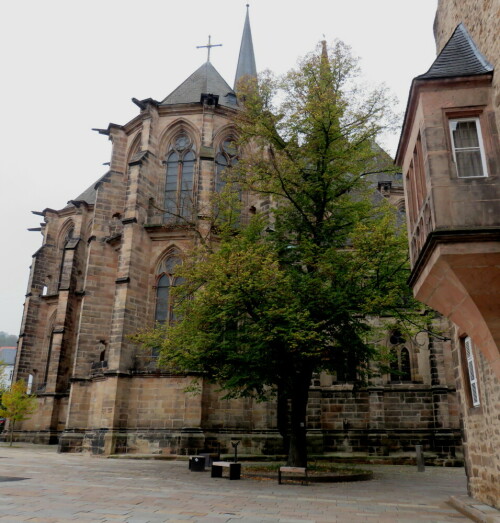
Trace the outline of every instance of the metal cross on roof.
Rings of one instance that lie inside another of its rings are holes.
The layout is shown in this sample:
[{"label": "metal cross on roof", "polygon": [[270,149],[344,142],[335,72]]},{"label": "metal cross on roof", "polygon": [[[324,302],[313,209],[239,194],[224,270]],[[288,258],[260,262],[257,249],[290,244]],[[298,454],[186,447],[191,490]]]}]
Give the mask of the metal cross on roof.
[{"label": "metal cross on roof", "polygon": [[210,62],[210,52],[212,47],[215,47],[222,46],[222,44],[211,44],[211,35],[209,35],[208,38],[208,44],[206,45],[201,46],[197,46],[197,48],[207,48],[208,50],[207,62]]}]

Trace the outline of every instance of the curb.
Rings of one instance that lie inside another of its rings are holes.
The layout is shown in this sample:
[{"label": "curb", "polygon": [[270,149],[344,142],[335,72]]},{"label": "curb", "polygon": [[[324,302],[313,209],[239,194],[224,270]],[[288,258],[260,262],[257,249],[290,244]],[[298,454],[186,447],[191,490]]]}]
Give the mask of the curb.
[{"label": "curb", "polygon": [[[345,482],[368,481],[373,479],[373,472],[370,471],[365,473],[338,475],[328,475],[320,476],[308,475],[307,479],[308,483],[330,483]],[[263,478],[267,479],[278,480],[278,474],[261,473],[254,472],[247,472],[242,468],[242,476],[250,479],[255,478]],[[287,476],[285,480],[304,481],[304,476]]]},{"label": "curb", "polygon": [[448,501],[449,506],[450,505],[458,511],[477,523],[500,523],[500,510],[495,509],[495,508],[477,501],[473,498],[469,496],[451,496]]}]

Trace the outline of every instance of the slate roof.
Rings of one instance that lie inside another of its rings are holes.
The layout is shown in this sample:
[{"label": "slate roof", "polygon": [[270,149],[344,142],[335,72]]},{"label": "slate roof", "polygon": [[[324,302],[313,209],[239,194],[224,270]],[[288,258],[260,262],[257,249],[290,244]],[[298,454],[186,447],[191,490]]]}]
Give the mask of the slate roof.
[{"label": "slate roof", "polygon": [[249,17],[248,4],[247,6],[247,10],[243,33],[235,78],[234,87],[236,89],[238,81],[244,76],[250,75],[248,76],[257,77],[257,72],[252,37]]},{"label": "slate roof", "polygon": [[481,53],[464,26],[461,22],[456,28],[452,35],[430,68],[427,72],[417,77],[417,79],[425,79],[446,78],[479,75],[493,72],[493,67]]},{"label": "slate roof", "polygon": [[87,203],[88,204],[94,204],[96,200],[96,193],[95,186],[97,182],[94,182],[93,184],[80,194],[80,195],[73,199],[73,201],[83,201]]},{"label": "slate roof", "polygon": [[219,96],[219,105],[230,107],[237,106],[235,93],[210,62],[206,62],[193,73],[159,104],[163,106],[168,105],[178,104],[199,103],[203,93],[217,95]]},{"label": "slate roof", "polygon": [[97,192],[95,186],[109,173],[106,173],[94,182],[84,191],[77,197],[70,200],[65,208],[71,207],[71,202],[83,201],[90,205],[95,204]]},{"label": "slate roof", "polygon": [[[210,62],[206,62],[200,67],[179,86],[162,101],[160,105],[200,103],[202,93],[219,95],[219,105],[231,107],[236,107],[237,103],[235,93]],[[95,204],[97,191],[96,193],[95,185],[103,178],[101,177],[78,196],[70,201],[83,201],[89,204]]]}]

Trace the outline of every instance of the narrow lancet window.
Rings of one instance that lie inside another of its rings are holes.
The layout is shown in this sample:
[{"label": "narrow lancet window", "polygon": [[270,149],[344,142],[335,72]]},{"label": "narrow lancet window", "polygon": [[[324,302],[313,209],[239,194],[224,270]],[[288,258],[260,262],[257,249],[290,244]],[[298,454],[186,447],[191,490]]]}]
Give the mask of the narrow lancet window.
[{"label": "narrow lancet window", "polygon": [[226,184],[226,180],[225,176],[229,173],[223,174],[229,168],[236,165],[238,161],[237,156],[237,148],[235,147],[233,138],[228,138],[222,142],[218,149],[215,159],[216,170],[215,187],[216,192],[222,192]]},{"label": "narrow lancet window", "polygon": [[163,262],[158,276],[156,290],[156,300],[155,321],[162,324],[167,324],[175,320],[175,316],[173,307],[172,290],[175,287],[181,284],[183,280],[181,277],[175,276],[175,267],[180,264],[180,259],[176,257],[169,257]]},{"label": "narrow lancet window", "polygon": [[64,267],[66,259],[67,252],[66,251],[74,235],[74,229],[72,226],[67,232],[64,238],[64,241],[62,247],[62,253],[59,274],[59,278],[58,285],[60,289],[61,285],[64,273]]}]

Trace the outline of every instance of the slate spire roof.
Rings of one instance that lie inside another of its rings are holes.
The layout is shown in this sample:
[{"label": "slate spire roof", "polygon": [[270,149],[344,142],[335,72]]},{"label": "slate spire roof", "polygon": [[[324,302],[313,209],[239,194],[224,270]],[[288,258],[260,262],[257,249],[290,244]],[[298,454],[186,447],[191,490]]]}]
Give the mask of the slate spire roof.
[{"label": "slate spire roof", "polygon": [[452,35],[430,68],[427,72],[417,77],[417,79],[425,79],[446,78],[487,74],[493,72],[493,67],[479,50],[466,29],[461,22],[456,28]]},{"label": "slate spire roof", "polygon": [[252,37],[249,16],[249,4],[246,4],[247,10],[240,50],[234,85],[235,90],[239,80],[244,76],[250,75],[248,76],[257,77],[257,72]]},{"label": "slate spire roof", "polygon": [[[200,102],[202,95],[214,95],[218,97],[218,104],[223,106],[234,107],[237,105],[236,94],[208,60],[193,73],[180,85],[163,100],[159,105],[187,104]],[[235,80],[235,86],[240,78],[247,75],[257,76],[254,52],[249,18],[248,3],[247,10],[239,56]]]}]

